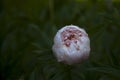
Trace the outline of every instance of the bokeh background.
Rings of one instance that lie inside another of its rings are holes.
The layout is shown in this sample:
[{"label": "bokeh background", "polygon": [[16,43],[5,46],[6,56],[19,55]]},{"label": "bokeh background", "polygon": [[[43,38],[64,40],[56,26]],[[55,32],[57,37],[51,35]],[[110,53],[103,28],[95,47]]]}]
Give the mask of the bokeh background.
[{"label": "bokeh background", "polygon": [[[0,80],[120,80],[120,0],[0,0]],[[91,42],[91,50],[89,59],[84,62],[80,64],[71,65],[67,65],[57,62],[54,56],[52,51],[53,39],[58,29],[59,29],[66,25],[71,25],[69,24],[73,24],[81,27],[85,29],[89,35]]]}]

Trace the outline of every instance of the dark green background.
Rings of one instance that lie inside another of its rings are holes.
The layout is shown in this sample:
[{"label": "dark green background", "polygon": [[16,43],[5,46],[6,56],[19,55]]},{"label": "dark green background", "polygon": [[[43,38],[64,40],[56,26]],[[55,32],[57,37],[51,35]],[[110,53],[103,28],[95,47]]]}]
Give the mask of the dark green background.
[{"label": "dark green background", "polygon": [[[120,80],[120,0],[0,0],[0,76],[1,80]],[[85,29],[89,35],[91,42],[91,50],[89,59],[84,62],[80,64],[72,65],[71,66],[60,63],[57,62],[54,56],[52,51],[53,39],[58,29],[59,29],[66,25],[71,25],[69,24],[73,24],[81,27]]]}]

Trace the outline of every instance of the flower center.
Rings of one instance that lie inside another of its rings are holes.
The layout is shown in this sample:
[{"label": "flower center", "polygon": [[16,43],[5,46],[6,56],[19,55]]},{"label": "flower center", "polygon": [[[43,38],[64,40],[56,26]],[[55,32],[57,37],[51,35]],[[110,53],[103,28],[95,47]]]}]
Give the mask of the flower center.
[{"label": "flower center", "polygon": [[75,28],[71,27],[70,27],[66,29],[61,33],[61,37],[64,44],[65,45],[68,47],[70,46],[73,41],[76,45],[79,38],[80,37],[82,36],[82,32],[79,30]]}]

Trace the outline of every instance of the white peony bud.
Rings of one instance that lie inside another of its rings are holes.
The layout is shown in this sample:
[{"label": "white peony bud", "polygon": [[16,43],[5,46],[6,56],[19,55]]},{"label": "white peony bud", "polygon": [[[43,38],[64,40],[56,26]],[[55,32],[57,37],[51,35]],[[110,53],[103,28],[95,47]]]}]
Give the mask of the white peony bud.
[{"label": "white peony bud", "polygon": [[85,31],[85,30],[74,25],[69,25],[64,27],[58,31],[54,38],[54,44],[52,48],[55,55],[58,61],[58,62],[62,62],[68,64],[80,63],[81,62],[87,59],[89,55],[90,49],[90,41],[88,37],[88,35]]}]

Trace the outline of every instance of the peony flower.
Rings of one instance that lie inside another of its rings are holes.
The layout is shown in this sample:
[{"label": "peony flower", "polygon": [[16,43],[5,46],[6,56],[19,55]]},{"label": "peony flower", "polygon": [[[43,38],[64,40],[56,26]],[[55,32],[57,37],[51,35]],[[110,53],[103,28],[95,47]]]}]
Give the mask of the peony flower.
[{"label": "peony flower", "polygon": [[88,35],[85,30],[74,25],[69,25],[64,27],[58,31],[54,38],[54,44],[52,48],[55,55],[58,61],[58,62],[62,62],[71,65],[69,64],[80,63],[88,58],[90,50],[90,41]]}]

